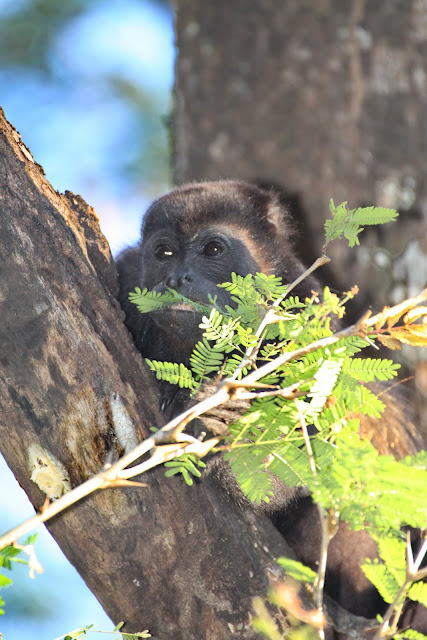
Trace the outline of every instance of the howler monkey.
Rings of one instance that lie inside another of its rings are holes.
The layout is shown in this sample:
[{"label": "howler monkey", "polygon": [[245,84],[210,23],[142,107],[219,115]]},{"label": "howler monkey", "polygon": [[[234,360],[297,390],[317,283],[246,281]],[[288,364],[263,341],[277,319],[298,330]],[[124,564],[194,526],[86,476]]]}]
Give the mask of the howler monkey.
[{"label": "howler monkey", "polygon": [[[196,341],[198,332],[199,316],[182,305],[143,315],[128,300],[128,292],[138,286],[161,292],[171,288],[196,301],[208,303],[209,295],[216,296],[219,306],[230,303],[229,294],[215,285],[229,280],[232,272],[245,276],[250,273],[263,272],[281,277],[284,283],[291,282],[305,270],[292,251],[290,240],[291,227],[284,210],[275,196],[250,184],[234,181],[221,181],[186,185],[155,201],[143,220],[141,244],[121,254],[118,259],[120,301],[126,313],[126,323],[132,334],[138,348],[145,357],[186,362]],[[295,293],[305,297],[316,285],[313,279],[303,281]]]},{"label": "howler monkey", "polygon": [[[129,291],[138,286],[161,292],[171,288],[196,301],[209,302],[209,296],[216,296],[219,306],[230,303],[229,293],[215,285],[229,280],[232,272],[244,276],[250,273],[263,272],[281,277],[285,284],[292,282],[305,270],[292,249],[292,225],[278,197],[273,193],[242,181],[219,181],[184,185],[156,201],[147,212],[142,225],[142,241],[135,247],[124,251],[118,258],[120,301],[126,313],[126,323],[141,354],[149,358],[187,363],[192,350],[200,335],[198,314],[184,304],[142,315],[128,299]],[[367,555],[373,556],[376,552],[374,543],[365,532],[350,532],[343,526],[331,542],[327,575],[327,590],[343,607],[356,614],[372,618],[381,610],[382,602],[375,589],[361,573],[360,564]],[[278,491],[279,496],[268,514],[304,563],[314,566],[318,558],[320,541],[317,512],[309,497],[300,496],[298,490]],[[397,403],[392,397],[387,415],[380,421],[372,422],[364,420],[361,431],[369,432],[375,445],[383,453],[392,452],[400,456],[413,453],[422,445],[401,411],[394,411]],[[185,402],[185,396],[164,383],[161,387],[162,408],[177,414]],[[314,278],[306,278],[293,293],[304,298],[320,287]],[[229,473],[223,473],[222,478],[225,483],[232,481]]]}]

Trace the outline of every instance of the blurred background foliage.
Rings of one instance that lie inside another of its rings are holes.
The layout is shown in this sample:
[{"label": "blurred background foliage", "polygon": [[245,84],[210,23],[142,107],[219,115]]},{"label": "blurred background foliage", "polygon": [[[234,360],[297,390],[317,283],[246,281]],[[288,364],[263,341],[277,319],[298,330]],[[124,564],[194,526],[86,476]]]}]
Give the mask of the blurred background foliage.
[{"label": "blurred background foliage", "polygon": [[[10,122],[18,129],[37,162],[41,164],[54,188],[63,191],[68,189],[81,195],[95,210],[114,253],[138,239],[141,216],[150,201],[170,188],[170,161],[168,123],[171,114],[174,56],[172,8],[161,0],[0,0],[0,104]],[[34,580],[30,580],[25,566],[14,567],[11,576],[15,584],[0,592],[6,603],[4,616],[0,616],[0,632],[5,640],[50,640],[76,628],[94,623],[97,629],[110,630],[114,627],[97,602],[46,531],[42,530],[36,543],[37,554],[46,571]],[[5,531],[35,513],[2,458],[0,464],[0,530]]]}]

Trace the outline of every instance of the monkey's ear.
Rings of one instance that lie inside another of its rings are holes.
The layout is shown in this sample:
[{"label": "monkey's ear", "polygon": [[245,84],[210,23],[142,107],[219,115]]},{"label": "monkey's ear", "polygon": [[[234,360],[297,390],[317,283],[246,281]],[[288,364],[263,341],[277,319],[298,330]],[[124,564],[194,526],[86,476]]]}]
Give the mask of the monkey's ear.
[{"label": "monkey's ear", "polygon": [[254,182],[267,198],[267,209],[263,218],[270,228],[272,234],[288,238],[293,235],[294,227],[288,207],[292,202],[293,196],[285,189],[276,183],[266,182],[261,180],[255,180]]},{"label": "monkey's ear", "polygon": [[257,212],[256,218],[267,233],[270,238],[287,236],[289,229],[289,216],[284,202],[281,197],[281,192],[277,185],[255,180],[248,190],[248,194],[252,205]]},{"label": "monkey's ear", "polygon": [[292,243],[295,233],[295,229],[290,215],[287,209],[280,201],[276,194],[273,193],[268,204],[268,207],[264,219],[267,226],[270,238],[279,241],[288,245],[289,241]]},{"label": "monkey's ear", "polygon": [[279,202],[273,200],[269,206],[266,219],[268,223],[271,228],[272,234],[279,235],[283,230],[284,226],[288,227],[287,226],[288,215],[286,211]]}]

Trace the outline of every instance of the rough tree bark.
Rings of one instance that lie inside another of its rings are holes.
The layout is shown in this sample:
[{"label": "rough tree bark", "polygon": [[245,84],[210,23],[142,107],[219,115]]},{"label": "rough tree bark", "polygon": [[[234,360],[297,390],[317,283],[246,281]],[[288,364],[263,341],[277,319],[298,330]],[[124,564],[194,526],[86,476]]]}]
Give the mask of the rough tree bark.
[{"label": "rough tree bark", "polygon": [[[30,478],[29,453],[37,445],[36,463],[46,453],[61,462],[74,487],[99,470],[110,452],[116,456],[160,421],[155,387],[123,324],[123,315],[115,299],[116,281],[115,266],[93,210],[73,194],[60,195],[47,183],[42,171],[0,110],[0,442],[3,455],[37,510],[44,504],[45,496]],[[143,476],[150,487],[106,490],[91,496],[47,524],[53,536],[115,623],[124,619],[129,632],[148,628],[157,639],[189,640],[256,637],[248,626],[251,596],[267,592],[269,571],[277,573],[275,558],[288,552],[284,540],[268,520],[235,508],[208,480],[189,489],[179,478],[165,480],[162,469]]]},{"label": "rough tree bark", "polygon": [[[308,264],[318,257],[331,196],[337,204],[347,199],[351,207],[372,204],[396,208],[401,212],[399,223],[364,234],[362,249],[348,251],[342,242],[331,246],[332,269],[326,279],[342,291],[357,283],[362,291],[357,314],[371,303],[376,310],[422,290],[427,274],[427,184],[426,180],[427,110],[427,4],[420,0],[376,2],[331,0],[315,2],[260,0],[253,4],[242,0],[201,3],[197,0],[173,0],[177,10],[177,45],[175,126],[174,131],[176,181],[237,177],[279,186],[288,192],[291,204],[297,202],[296,213],[302,219],[300,253]],[[406,354],[416,369],[416,383],[425,403],[420,405],[419,417],[427,436],[427,363],[420,350]]]}]

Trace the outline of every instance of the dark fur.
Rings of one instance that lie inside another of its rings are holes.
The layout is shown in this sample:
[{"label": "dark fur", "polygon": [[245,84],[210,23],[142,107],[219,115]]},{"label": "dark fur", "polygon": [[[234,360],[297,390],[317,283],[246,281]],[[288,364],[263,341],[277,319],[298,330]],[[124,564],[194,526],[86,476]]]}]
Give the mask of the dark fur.
[{"label": "dark fur", "polygon": [[[208,301],[207,294],[218,295],[219,304],[228,304],[227,294],[215,285],[229,280],[232,270],[243,276],[259,271],[280,276],[285,284],[292,282],[305,270],[292,248],[292,229],[286,212],[275,194],[244,182],[221,181],[186,185],[157,200],[146,213],[142,228],[142,239],[139,245],[122,253],[118,260],[120,287],[120,301],[126,313],[126,323],[134,338],[136,345],[144,356],[164,360],[186,362],[200,333],[198,329],[199,317],[195,312],[170,310],[143,315],[128,301],[127,294],[137,286],[163,291],[169,286],[196,300]],[[350,532],[345,526],[341,526],[331,545],[327,576],[327,590],[344,607],[355,614],[372,617],[384,608],[377,591],[364,577],[359,567],[366,556],[375,557],[376,546],[365,532]],[[309,498],[284,486],[279,486],[272,504],[264,509],[302,560],[314,568],[318,559],[320,541],[317,511]],[[365,420],[361,427],[382,453],[392,452],[400,456],[413,453],[421,446],[419,438],[396,402],[392,399],[388,412],[381,422]],[[162,408],[169,406],[168,414],[180,411],[186,402],[186,394],[178,393],[169,385],[161,385]],[[227,241],[228,252],[220,258],[206,258],[202,252],[204,242],[219,235]],[[219,465],[215,472],[220,484],[243,505],[247,502],[232,484],[236,485],[227,467]],[[177,256],[171,261],[159,261],[154,254],[159,242],[173,243]],[[293,292],[303,298],[319,287],[317,281],[309,277]]]}]

